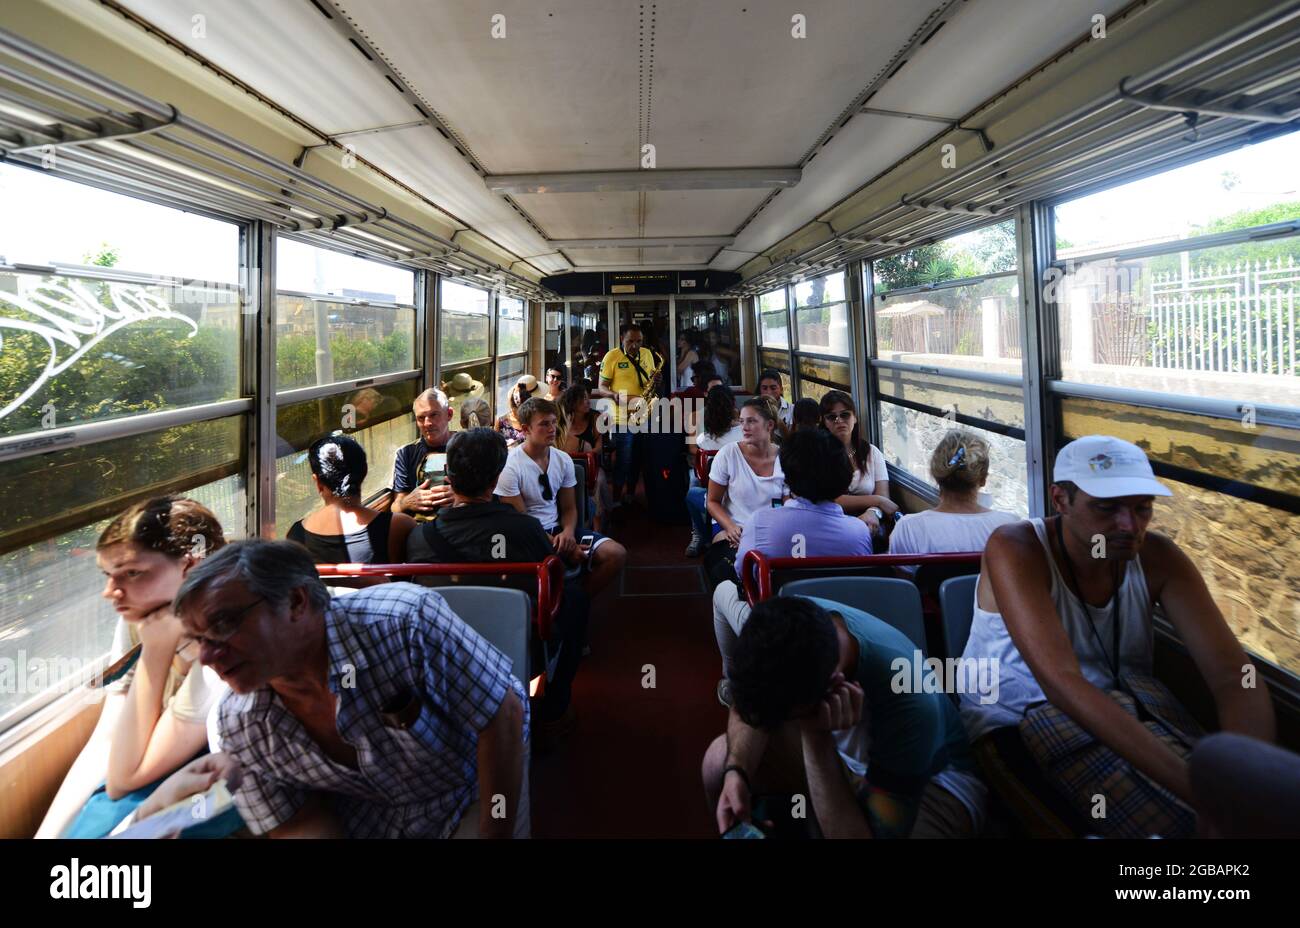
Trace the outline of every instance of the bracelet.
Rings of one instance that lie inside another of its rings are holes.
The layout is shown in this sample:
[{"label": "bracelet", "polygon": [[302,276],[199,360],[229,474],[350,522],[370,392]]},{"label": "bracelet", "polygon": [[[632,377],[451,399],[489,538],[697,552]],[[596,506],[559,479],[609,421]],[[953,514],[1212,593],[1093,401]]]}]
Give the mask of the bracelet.
[{"label": "bracelet", "polygon": [[752,787],[746,772],[742,766],[732,764],[725,767],[723,773],[723,780],[729,772],[736,772],[740,777],[748,789],[752,792]]}]

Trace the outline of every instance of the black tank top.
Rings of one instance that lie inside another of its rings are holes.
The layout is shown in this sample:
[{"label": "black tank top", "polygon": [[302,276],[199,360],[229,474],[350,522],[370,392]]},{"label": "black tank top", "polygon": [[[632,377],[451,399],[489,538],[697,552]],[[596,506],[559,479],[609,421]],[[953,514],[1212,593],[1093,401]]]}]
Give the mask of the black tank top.
[{"label": "black tank top", "polygon": [[361,531],[349,534],[321,535],[305,529],[301,520],[294,523],[286,534],[287,539],[305,546],[317,564],[352,563],[368,564],[373,563],[387,563],[389,558],[389,546],[388,542],[392,519],[392,512],[385,512],[378,515]]}]

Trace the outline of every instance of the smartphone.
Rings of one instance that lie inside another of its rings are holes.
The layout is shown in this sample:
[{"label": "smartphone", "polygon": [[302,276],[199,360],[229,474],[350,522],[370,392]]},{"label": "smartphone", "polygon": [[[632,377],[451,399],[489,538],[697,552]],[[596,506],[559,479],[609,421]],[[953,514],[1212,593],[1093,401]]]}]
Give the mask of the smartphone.
[{"label": "smartphone", "polygon": [[766,838],[765,833],[749,822],[741,821],[721,836],[724,839],[762,839]]},{"label": "smartphone", "polygon": [[445,481],[446,473],[446,462],[447,456],[445,452],[431,452],[425,458],[423,470],[424,479],[429,480],[432,486],[439,486]]},{"label": "smartphone", "polygon": [[589,533],[581,536],[579,540],[580,547],[586,549],[589,556],[591,546],[594,542],[594,535]]}]

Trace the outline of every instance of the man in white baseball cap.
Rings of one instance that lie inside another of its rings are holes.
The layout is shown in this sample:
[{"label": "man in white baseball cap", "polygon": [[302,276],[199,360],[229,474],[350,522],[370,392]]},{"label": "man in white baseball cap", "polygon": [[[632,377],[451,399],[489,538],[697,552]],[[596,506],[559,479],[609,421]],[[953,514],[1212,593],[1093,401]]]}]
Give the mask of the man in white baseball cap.
[{"label": "man in white baseball cap", "polygon": [[962,695],[962,717],[987,777],[1034,835],[1097,833],[1118,837],[1192,836],[1196,823],[1186,756],[1201,730],[1173,695],[1154,677],[1152,612],[1157,604],[1176,630],[1215,701],[1221,728],[1269,741],[1276,735],[1273,711],[1266,687],[1251,686],[1250,662],[1225,621],[1192,560],[1169,537],[1149,531],[1154,497],[1174,495],[1155,476],[1143,450],[1111,436],[1087,436],[1068,443],[1057,453],[1050,492],[1055,515],[1002,526],[989,538],[976,591],[973,621],[963,657],[997,661],[1000,673],[998,701],[986,705],[974,695]]}]

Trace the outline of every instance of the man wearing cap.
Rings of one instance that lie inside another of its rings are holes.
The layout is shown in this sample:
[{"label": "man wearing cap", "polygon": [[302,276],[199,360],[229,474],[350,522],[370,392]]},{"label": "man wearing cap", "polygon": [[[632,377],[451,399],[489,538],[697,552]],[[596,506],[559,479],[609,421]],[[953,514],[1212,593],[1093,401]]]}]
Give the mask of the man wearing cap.
[{"label": "man wearing cap", "polygon": [[452,502],[453,495],[444,478],[426,479],[420,468],[431,453],[444,451],[450,436],[450,409],[447,396],[440,389],[432,388],[423,392],[415,399],[412,409],[420,435],[419,439],[398,449],[395,458],[392,488],[394,495],[392,511],[427,515]]},{"label": "man wearing cap", "polygon": [[962,695],[962,716],[983,767],[993,785],[1032,832],[1039,834],[1097,833],[1116,836],[1191,836],[1195,823],[1186,754],[1199,733],[1189,715],[1153,676],[1153,609],[1158,605],[1186,647],[1215,702],[1220,728],[1272,741],[1276,728],[1266,687],[1255,687],[1248,660],[1190,558],[1168,537],[1148,530],[1154,497],[1174,495],[1156,479],[1145,454],[1136,445],[1108,436],[1088,436],[1066,444],[1056,458],[1050,495],[1056,515],[1002,526],[987,543],[976,591],[973,621],[963,658],[997,661],[1000,674],[1000,699],[987,705],[970,695]]}]

